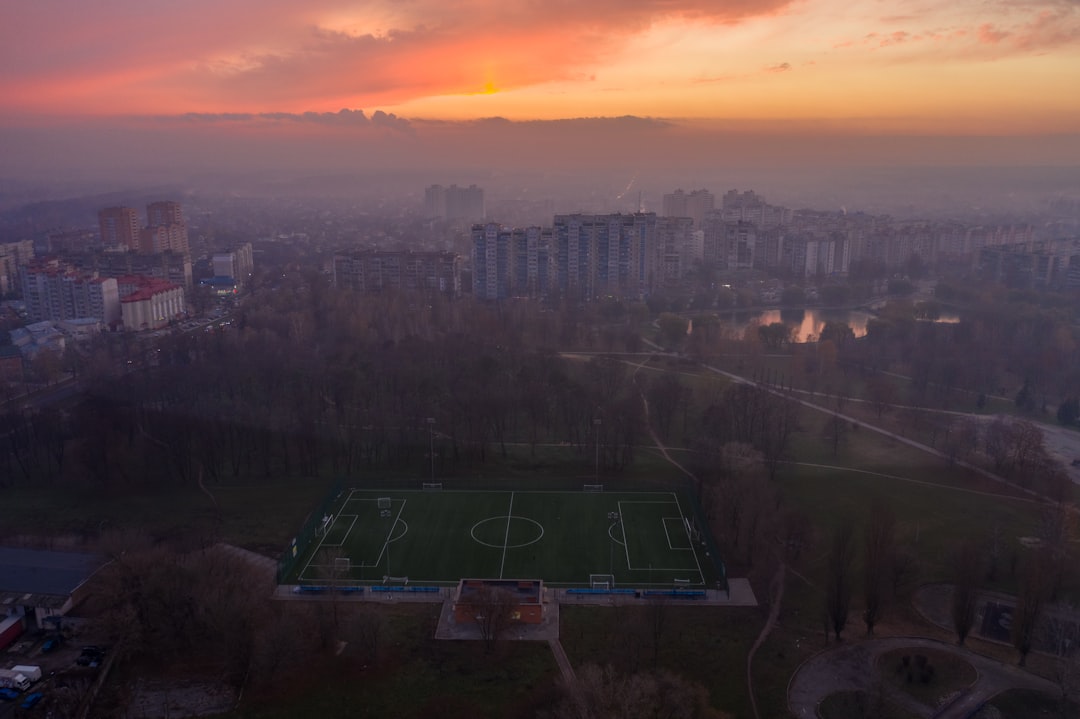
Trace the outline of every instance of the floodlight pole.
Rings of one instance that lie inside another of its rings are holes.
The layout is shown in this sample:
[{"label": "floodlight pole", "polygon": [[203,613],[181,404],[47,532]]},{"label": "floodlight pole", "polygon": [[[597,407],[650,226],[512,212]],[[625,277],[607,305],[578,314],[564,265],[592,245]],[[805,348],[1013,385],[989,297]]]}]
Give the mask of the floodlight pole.
[{"label": "floodlight pole", "polygon": [[436,419],[432,417],[425,418],[429,428],[429,450],[431,473],[431,481],[434,482],[435,470],[434,472],[435,464],[435,457],[433,449],[433,427]]},{"label": "floodlight pole", "polygon": [[601,418],[593,418],[595,446],[595,478],[598,484],[599,468],[599,428],[602,422]]}]

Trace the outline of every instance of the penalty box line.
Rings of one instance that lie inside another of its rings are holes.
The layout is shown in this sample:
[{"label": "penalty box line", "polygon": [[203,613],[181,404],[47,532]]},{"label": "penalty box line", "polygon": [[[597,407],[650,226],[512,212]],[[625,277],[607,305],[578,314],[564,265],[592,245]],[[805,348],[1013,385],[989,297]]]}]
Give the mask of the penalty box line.
[{"label": "penalty box line", "polygon": [[365,567],[376,567],[381,564],[384,555],[388,553],[388,547],[391,542],[391,538],[404,510],[407,500],[402,499],[400,507],[391,524],[378,555],[374,564],[361,564]]},{"label": "penalty box line", "polygon": [[669,548],[672,551],[693,551],[692,542],[685,546],[677,547],[673,545],[672,538],[668,529],[668,521],[676,521],[678,525],[684,532],[686,531],[684,519],[681,516],[677,517],[661,517],[662,523]]},{"label": "penalty box line", "polygon": [[343,547],[346,543],[350,535],[358,520],[358,515],[340,514],[335,517],[330,529],[325,534],[329,535],[330,531],[338,524],[338,519],[349,518],[352,520],[341,541],[333,544],[324,542],[320,544],[320,549],[323,547]]},{"label": "penalty box line", "polygon": [[[677,509],[681,523],[682,512],[676,496],[672,493],[672,499],[648,501],[644,500],[630,500],[618,502],[619,514],[619,522],[622,529],[628,571],[642,571],[681,572],[694,571],[689,567],[662,567],[658,566],[642,567],[635,567],[630,560],[625,515],[623,504],[658,504],[669,505],[674,503]],[[687,533],[688,542],[690,542],[690,550],[694,556],[700,581],[703,582],[703,575],[696,554],[692,549],[692,543]],[[670,536],[668,536],[669,549],[676,551],[688,551],[684,549],[680,550],[671,546]],[[665,518],[661,517],[666,536],[667,530]]]},{"label": "penalty box line", "polygon": [[[691,537],[688,525],[684,524],[684,529],[698,570],[700,582],[704,585],[704,574],[701,568],[700,563],[696,549],[694,549],[693,538]],[[684,516],[677,496],[675,496],[676,505],[678,506],[680,518]]]}]

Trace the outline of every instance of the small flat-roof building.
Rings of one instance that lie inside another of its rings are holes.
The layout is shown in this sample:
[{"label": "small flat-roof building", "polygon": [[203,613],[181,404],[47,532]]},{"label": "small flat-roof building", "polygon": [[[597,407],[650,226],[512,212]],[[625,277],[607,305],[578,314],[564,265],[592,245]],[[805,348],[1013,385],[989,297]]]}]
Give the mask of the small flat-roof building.
[{"label": "small flat-roof building", "polygon": [[514,597],[515,603],[511,615],[511,621],[537,625],[543,621],[543,580],[493,579],[463,579],[459,582],[454,601],[454,611],[455,621],[461,624],[475,623],[478,615],[485,611],[485,605],[489,600],[484,596],[490,589],[507,592]]},{"label": "small flat-roof building", "polygon": [[28,619],[40,627],[47,617],[65,614],[83,598],[87,581],[107,563],[105,558],[96,554],[0,547],[0,649],[15,638],[26,626]]}]

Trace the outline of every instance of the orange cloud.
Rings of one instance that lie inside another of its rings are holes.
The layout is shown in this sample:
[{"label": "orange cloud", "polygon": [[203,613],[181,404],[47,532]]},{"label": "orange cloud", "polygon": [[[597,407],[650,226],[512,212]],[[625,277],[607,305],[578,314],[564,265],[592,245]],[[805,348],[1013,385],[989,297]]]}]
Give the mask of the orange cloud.
[{"label": "orange cloud", "polygon": [[[140,0],[113,0],[107,3],[65,3],[58,0],[39,0],[10,7],[0,32],[0,111],[72,111],[70,88],[78,89],[79,109],[100,112],[323,110],[349,105],[398,103],[429,95],[480,93],[497,87],[502,90],[574,78],[623,48],[628,38],[662,20],[678,18],[722,24],[777,12],[792,0],[645,0],[551,1],[466,0],[450,4],[434,0],[356,2],[352,0],[186,0],[182,3],[147,3]],[[131,68],[142,69],[122,82],[116,82]]]}]

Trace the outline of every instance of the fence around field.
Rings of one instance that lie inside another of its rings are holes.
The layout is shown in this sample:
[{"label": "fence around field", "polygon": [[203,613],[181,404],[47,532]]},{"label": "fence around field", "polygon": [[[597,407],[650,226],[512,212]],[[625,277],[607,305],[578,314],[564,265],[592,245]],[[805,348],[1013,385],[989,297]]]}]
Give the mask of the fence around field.
[{"label": "fence around field", "polygon": [[331,513],[341,502],[342,484],[340,479],[332,486],[318,506],[308,517],[290,544],[285,550],[278,564],[277,575],[277,582],[280,584],[285,582],[287,578],[293,575],[297,565],[307,554],[316,535],[316,529],[323,523],[323,517]]},{"label": "fence around field", "polygon": [[708,557],[712,562],[719,577],[720,586],[718,588],[725,591],[729,591],[725,564],[717,546],[711,529],[699,500],[697,485],[687,477],[683,484],[681,495],[688,500],[699,528],[703,528],[702,537],[706,547]]}]

